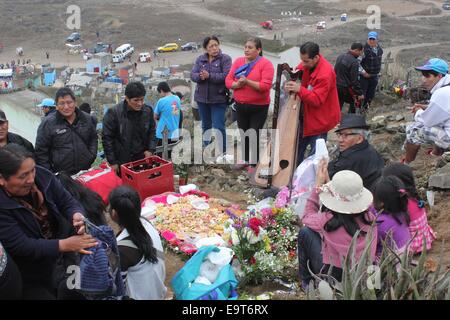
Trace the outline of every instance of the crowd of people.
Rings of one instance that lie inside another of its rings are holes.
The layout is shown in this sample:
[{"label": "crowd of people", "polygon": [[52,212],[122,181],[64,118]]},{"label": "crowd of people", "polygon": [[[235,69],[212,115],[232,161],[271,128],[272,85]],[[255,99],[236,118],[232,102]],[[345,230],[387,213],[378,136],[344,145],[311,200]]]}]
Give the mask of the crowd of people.
[{"label": "crowd of people", "polygon": [[[421,144],[434,144],[431,154],[440,155],[450,147],[450,79],[447,62],[434,58],[418,68],[432,95],[429,105],[414,105],[415,122],[407,128],[406,155],[402,161],[387,166],[370,142],[369,126],[362,115],[354,114],[357,107],[368,108],[373,100],[379,77],[383,52],[376,32],[369,32],[367,44],[353,43],[348,52],[338,57],[334,67],[321,53],[318,43],[306,42],[300,46],[299,54],[301,62],[295,69],[301,73],[300,81],[287,81],[283,89],[298,96],[302,104],[299,126],[298,163],[315,151],[315,142],[321,138],[326,140],[329,132],[335,128],[340,148],[337,157],[328,163],[322,160],[317,171],[316,185],[307,204],[298,237],[299,274],[303,288],[310,286],[311,273],[323,273],[332,268],[331,273],[339,282],[342,276],[342,260],[346,255],[353,237],[358,233],[356,258],[362,253],[368,235],[375,236],[370,253],[375,264],[381,253],[382,243],[386,243],[399,253],[407,249],[420,253],[424,239],[428,250],[436,236],[428,224],[424,201],[418,196],[412,170],[407,164],[414,160]],[[98,148],[97,119],[90,114],[90,107],[87,103],[77,107],[76,95],[68,88],[60,88],[53,99],[44,99],[40,105],[45,115],[38,129],[35,147],[23,137],[10,132],[6,114],[0,110],[0,297],[26,299],[80,299],[84,295],[67,287],[66,266],[76,264],[77,254],[92,254],[100,241],[86,231],[86,220],[98,226],[106,225],[106,214],[121,227],[117,239],[120,268],[126,288],[126,296],[133,299],[164,299],[167,290],[164,284],[165,272],[163,247],[157,230],[140,215],[141,199],[135,190],[123,186],[111,191],[107,208],[99,195],[73,180],[70,176],[90,168],[96,159]],[[267,120],[275,66],[263,55],[262,41],[257,38],[249,38],[245,43],[243,56],[233,60],[220,50],[219,38],[212,36],[203,41],[204,53],[197,58],[190,77],[197,85],[194,97],[201,116],[204,147],[211,143],[213,131],[221,153],[226,153],[225,115],[232,93],[237,124],[245,139],[247,130],[260,131]],[[164,129],[168,129],[170,141],[177,141],[182,122],[181,98],[171,92],[168,82],[160,82],[157,88],[160,98],[154,108],[144,103],[146,89],[141,82],[131,82],[125,87],[125,99],[105,113],[101,137],[107,163],[120,175],[120,165],[151,156],[162,142]],[[243,158],[234,168],[252,170],[259,159],[259,153],[252,154],[248,143],[243,143]],[[341,115],[343,103],[350,103],[349,113]]]}]

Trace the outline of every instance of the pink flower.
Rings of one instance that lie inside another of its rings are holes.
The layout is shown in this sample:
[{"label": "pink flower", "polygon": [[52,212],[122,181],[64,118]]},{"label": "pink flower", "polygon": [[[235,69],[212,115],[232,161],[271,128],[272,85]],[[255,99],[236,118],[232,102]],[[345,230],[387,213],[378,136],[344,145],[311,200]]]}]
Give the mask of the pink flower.
[{"label": "pink flower", "polygon": [[289,194],[289,190],[287,187],[283,187],[279,193],[278,193],[276,198],[275,205],[276,208],[280,208],[285,207],[288,203]]},{"label": "pink flower", "polygon": [[284,228],[281,230],[281,233],[283,236],[286,235],[287,230]]}]

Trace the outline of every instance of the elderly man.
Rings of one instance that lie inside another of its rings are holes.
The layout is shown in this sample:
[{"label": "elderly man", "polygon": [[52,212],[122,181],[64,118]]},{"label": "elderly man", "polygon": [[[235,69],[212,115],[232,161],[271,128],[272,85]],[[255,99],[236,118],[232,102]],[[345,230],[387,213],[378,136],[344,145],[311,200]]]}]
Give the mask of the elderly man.
[{"label": "elderly man", "polygon": [[20,135],[9,132],[9,123],[6,117],[6,115],[1,109],[0,111],[0,148],[5,146],[11,143],[13,143],[21,145],[27,149],[30,152],[34,154],[34,148],[31,142],[21,136]]},{"label": "elderly man", "polygon": [[375,181],[381,176],[381,172],[384,166],[384,161],[375,149],[371,146],[367,140],[369,127],[366,123],[365,118],[359,115],[353,114],[345,114],[336,132],[339,140],[339,153],[336,159],[329,163],[328,168],[330,179],[336,173],[343,170],[350,170],[359,174],[363,180],[363,184],[367,189],[372,190]]},{"label": "elderly man", "polygon": [[428,152],[429,154],[439,156],[446,150],[450,148],[450,76],[448,73],[448,64],[442,59],[435,58],[430,60],[424,65],[415,69],[421,71],[423,76],[423,85],[432,93],[429,105],[415,104],[412,112],[415,113],[415,122],[407,127],[405,148],[406,152],[403,162],[407,164],[414,161],[421,145],[428,143],[433,145],[433,149]]}]

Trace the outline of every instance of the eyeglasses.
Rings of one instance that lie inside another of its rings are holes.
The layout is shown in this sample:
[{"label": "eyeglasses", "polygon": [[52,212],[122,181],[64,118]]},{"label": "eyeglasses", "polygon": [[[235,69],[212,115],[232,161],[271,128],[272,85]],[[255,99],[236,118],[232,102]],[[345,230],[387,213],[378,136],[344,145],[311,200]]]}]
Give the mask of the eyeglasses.
[{"label": "eyeglasses", "polygon": [[68,102],[61,101],[63,102],[59,102],[58,101],[57,106],[62,107],[67,106],[65,105],[70,106],[71,106],[75,104],[75,101],[66,101]]},{"label": "eyeglasses", "polygon": [[341,137],[345,139],[349,136],[356,135],[360,135],[357,133],[343,133],[337,132],[336,134],[338,138],[342,138]]}]

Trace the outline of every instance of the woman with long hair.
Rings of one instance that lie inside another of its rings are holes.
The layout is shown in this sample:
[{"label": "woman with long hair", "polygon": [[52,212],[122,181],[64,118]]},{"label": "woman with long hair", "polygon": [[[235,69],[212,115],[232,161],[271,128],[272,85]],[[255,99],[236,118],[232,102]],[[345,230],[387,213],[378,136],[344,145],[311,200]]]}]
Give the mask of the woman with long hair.
[{"label": "woman with long hair", "polygon": [[83,185],[79,182],[71,178],[71,176],[63,172],[59,172],[56,176],[61,183],[68,192],[77,200],[78,200],[85,210],[86,216],[90,221],[96,225],[107,225],[104,213],[106,212],[106,207],[100,195],[99,194]]},{"label": "woman with long hair", "polygon": [[111,219],[120,226],[121,230],[117,236],[118,245],[120,257],[121,269],[127,291],[127,295],[133,299],[140,300],[157,300],[164,299],[168,288],[164,286],[165,274],[164,253],[161,240],[157,231],[150,222],[141,216],[141,201],[139,195],[135,190],[128,186],[121,186],[111,191],[109,197]]},{"label": "woman with long hair", "polygon": [[[242,130],[241,137],[241,142],[243,146],[244,160],[235,168],[243,168],[250,164],[255,166],[259,159],[259,130],[262,129],[267,118],[270,102],[270,92],[274,75],[274,68],[271,62],[263,56],[261,39],[255,38],[250,38],[245,42],[244,51],[244,57],[237,58],[233,63],[231,69],[226,78],[225,82],[228,89],[232,89],[234,97],[238,128]],[[252,144],[253,148],[251,149],[257,153],[253,153],[250,159],[250,142],[248,138],[248,130],[253,130],[256,134],[257,144]]]},{"label": "woman with long hair", "polygon": [[316,180],[317,188],[313,190],[305,209],[305,214],[302,220],[304,226],[299,230],[298,241],[299,270],[303,290],[307,288],[312,276],[309,271],[308,266],[314,274],[325,273],[332,267],[331,274],[337,281],[341,281],[342,275],[342,261],[346,257],[354,236],[358,233],[356,244],[355,259],[359,259],[366,245],[367,236],[371,235],[370,257],[372,261],[375,259],[376,243],[376,228],[370,233],[371,228],[375,220],[375,216],[368,211],[373,199],[372,194],[363,185],[361,177],[353,171],[345,170],[336,173],[331,181],[329,181],[326,162],[322,161],[319,166]]}]

